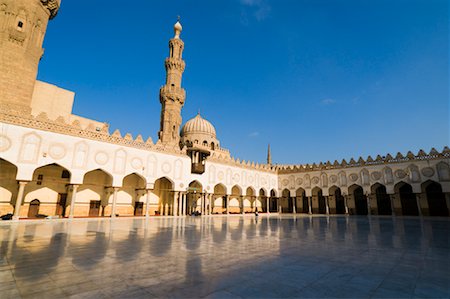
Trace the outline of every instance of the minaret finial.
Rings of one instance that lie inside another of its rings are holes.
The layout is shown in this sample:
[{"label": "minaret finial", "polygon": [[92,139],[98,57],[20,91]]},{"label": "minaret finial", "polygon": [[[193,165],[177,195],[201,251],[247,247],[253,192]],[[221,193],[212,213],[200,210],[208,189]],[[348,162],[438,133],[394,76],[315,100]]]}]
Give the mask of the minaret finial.
[{"label": "minaret finial", "polygon": [[177,21],[175,25],[174,26],[174,31],[175,35],[174,37],[175,39],[179,39],[179,37],[182,31],[182,26],[180,22],[180,16],[178,16],[177,19]]},{"label": "minaret finial", "polygon": [[177,17],[177,20],[179,23],[181,18],[179,14]]},{"label": "minaret finial", "polygon": [[268,165],[272,165],[272,160],[271,156],[270,143],[268,145],[267,163]]},{"label": "minaret finial", "polygon": [[200,115],[200,107],[198,110],[198,115]]}]

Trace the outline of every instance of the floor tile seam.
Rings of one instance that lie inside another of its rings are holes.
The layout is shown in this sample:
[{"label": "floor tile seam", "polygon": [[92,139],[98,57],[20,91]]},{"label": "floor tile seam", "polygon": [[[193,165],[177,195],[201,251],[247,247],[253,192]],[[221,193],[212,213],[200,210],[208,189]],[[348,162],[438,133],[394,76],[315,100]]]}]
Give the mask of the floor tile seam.
[{"label": "floor tile seam", "polygon": [[[388,273],[384,275],[384,279],[380,282],[376,288],[370,292],[370,298],[373,298],[374,294],[379,290],[385,281],[387,281],[389,275],[393,272],[396,267],[398,263],[397,261],[397,263],[393,263],[391,267],[389,272]],[[406,250],[404,250],[401,255],[402,256],[404,256],[406,252]]]}]

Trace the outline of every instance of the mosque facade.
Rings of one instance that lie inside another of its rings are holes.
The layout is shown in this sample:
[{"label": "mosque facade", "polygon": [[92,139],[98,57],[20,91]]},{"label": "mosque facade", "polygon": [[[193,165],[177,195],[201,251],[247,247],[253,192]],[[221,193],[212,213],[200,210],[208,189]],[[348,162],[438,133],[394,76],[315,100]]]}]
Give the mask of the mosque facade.
[{"label": "mosque facade", "polygon": [[185,67],[183,56],[184,44],[181,38],[182,26],[178,21],[174,27],[174,35],[169,42],[169,54],[165,61],[166,81],[160,92],[161,113],[158,140],[145,139],[140,135],[123,134],[118,130],[110,133],[108,124],[72,114],[74,93],[51,84],[36,80],[39,62],[43,54],[42,46],[48,22],[57,16],[61,0],[0,0],[0,214],[12,213],[14,218],[67,217],[164,216],[240,214],[258,212],[269,213],[376,215],[448,216],[450,207],[450,150],[447,146],[441,151],[420,152],[354,159],[307,165],[272,165],[269,151],[267,163],[261,164],[233,158],[228,150],[222,147],[213,125],[199,114],[183,124],[181,114],[187,96],[182,84],[182,77]]}]

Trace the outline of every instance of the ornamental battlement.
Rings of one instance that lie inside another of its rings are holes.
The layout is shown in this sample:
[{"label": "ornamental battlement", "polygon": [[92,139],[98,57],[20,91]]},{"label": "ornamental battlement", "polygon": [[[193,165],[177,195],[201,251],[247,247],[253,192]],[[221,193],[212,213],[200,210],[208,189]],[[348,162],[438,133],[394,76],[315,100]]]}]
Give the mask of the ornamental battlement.
[{"label": "ornamental battlement", "polygon": [[330,161],[310,164],[284,165],[276,165],[275,167],[278,173],[282,174],[291,173],[315,171],[319,171],[335,169],[358,167],[367,166],[398,163],[413,161],[418,161],[450,158],[450,148],[446,145],[440,153],[433,147],[428,154],[422,149],[415,155],[409,150],[405,156],[399,152],[394,157],[389,153],[384,156],[379,155],[374,159],[369,155],[365,160],[361,157],[357,160],[351,158],[348,163],[344,158],[340,163],[336,159],[332,164]]}]

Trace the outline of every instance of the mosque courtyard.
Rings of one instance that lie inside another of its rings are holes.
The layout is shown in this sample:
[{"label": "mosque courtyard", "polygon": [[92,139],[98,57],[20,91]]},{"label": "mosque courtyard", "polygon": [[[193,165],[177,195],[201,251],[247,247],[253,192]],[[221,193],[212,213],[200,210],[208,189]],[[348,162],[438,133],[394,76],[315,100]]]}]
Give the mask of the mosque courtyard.
[{"label": "mosque courtyard", "polygon": [[239,216],[172,217],[53,220],[45,220],[10,222],[0,222],[0,298],[189,298],[349,298],[446,298],[450,297],[449,236],[449,218],[329,216],[285,215]]}]

